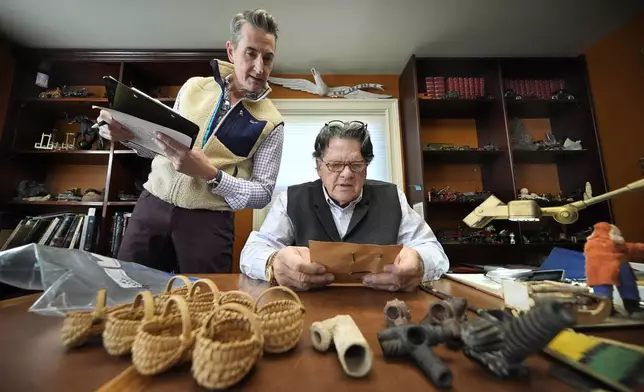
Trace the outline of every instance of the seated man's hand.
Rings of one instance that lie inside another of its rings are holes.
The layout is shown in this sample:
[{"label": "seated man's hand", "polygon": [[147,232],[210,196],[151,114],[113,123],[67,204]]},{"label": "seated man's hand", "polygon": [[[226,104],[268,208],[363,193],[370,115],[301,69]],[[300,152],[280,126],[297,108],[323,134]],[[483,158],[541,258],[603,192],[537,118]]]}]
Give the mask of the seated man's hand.
[{"label": "seated man's hand", "polygon": [[273,264],[274,276],[279,284],[295,290],[307,290],[316,287],[325,286],[331,283],[334,278],[332,274],[325,272],[325,267],[317,263],[311,262],[309,249],[305,247],[301,247],[289,246],[280,250],[275,257]]},{"label": "seated man's hand", "polygon": [[424,270],[423,262],[418,252],[410,247],[404,246],[396,258],[394,264],[385,266],[384,268],[385,272],[378,274],[371,274],[364,277],[363,284],[374,289],[392,291],[413,291],[422,281]]}]

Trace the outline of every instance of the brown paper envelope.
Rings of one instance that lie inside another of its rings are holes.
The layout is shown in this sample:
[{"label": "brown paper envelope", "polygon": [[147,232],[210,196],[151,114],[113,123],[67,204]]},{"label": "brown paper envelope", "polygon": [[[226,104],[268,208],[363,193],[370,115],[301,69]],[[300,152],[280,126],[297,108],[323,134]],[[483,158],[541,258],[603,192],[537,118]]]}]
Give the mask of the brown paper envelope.
[{"label": "brown paper envelope", "polygon": [[335,276],[334,283],[361,283],[364,276],[373,273],[382,273],[385,265],[393,264],[396,257],[402,249],[403,245],[382,245],[360,244],[341,242],[328,242],[316,241],[310,240],[309,245],[310,255],[311,261],[325,266],[327,272],[331,273]]}]

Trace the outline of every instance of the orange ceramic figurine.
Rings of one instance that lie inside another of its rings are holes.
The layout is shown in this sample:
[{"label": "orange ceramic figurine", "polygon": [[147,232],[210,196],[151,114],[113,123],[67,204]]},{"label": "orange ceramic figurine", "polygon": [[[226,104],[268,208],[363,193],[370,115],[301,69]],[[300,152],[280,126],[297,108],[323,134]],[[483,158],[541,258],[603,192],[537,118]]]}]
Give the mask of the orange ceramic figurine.
[{"label": "orange ceramic figurine", "polygon": [[634,272],[630,266],[628,261],[644,261],[644,243],[626,243],[619,229],[614,225],[605,222],[601,222],[594,225],[594,232],[588,237],[584,250],[586,261],[586,271],[587,283],[597,295],[612,298],[613,287],[616,286],[624,303],[624,307],[629,314],[639,309],[639,293]]}]

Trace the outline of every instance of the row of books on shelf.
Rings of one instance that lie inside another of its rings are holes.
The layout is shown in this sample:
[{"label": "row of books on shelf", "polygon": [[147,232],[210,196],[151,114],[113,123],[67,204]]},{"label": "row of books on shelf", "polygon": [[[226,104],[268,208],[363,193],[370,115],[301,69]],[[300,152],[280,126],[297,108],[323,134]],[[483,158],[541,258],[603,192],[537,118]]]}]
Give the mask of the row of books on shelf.
[{"label": "row of books on shelf", "polygon": [[504,79],[503,83],[505,92],[509,90],[516,95],[523,97],[543,99],[548,99],[553,94],[559,90],[565,90],[566,86],[564,80],[526,80]]},{"label": "row of books on shelf", "polygon": [[113,216],[111,229],[110,248],[110,257],[117,258],[118,253],[122,240],[123,235],[125,231],[132,213],[126,212],[116,212]]},{"label": "row of books on shelf", "polygon": [[426,91],[425,95],[429,98],[444,99],[472,99],[481,98],[486,96],[485,89],[485,82],[484,78],[465,77],[426,77]]},{"label": "row of books on shelf", "polygon": [[61,248],[78,249],[89,251],[94,251],[99,229],[98,217],[96,213],[96,208],[89,208],[87,214],[65,212],[26,217],[21,220],[13,230],[9,229],[0,231],[0,241],[3,245],[0,249],[2,251],[33,243]]}]

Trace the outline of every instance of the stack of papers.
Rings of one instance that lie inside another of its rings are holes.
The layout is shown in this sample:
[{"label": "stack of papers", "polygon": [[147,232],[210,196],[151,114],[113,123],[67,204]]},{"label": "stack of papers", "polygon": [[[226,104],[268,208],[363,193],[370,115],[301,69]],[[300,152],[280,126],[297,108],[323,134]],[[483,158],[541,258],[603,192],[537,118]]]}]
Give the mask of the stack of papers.
[{"label": "stack of papers", "polygon": [[192,141],[190,137],[180,132],[109,108],[94,106],[92,108],[104,110],[110,114],[112,118],[134,134],[134,138],[121,143],[135,150],[142,155],[152,157],[157,154],[165,156],[164,152],[155,142],[157,132],[165,134],[190,149]]}]

